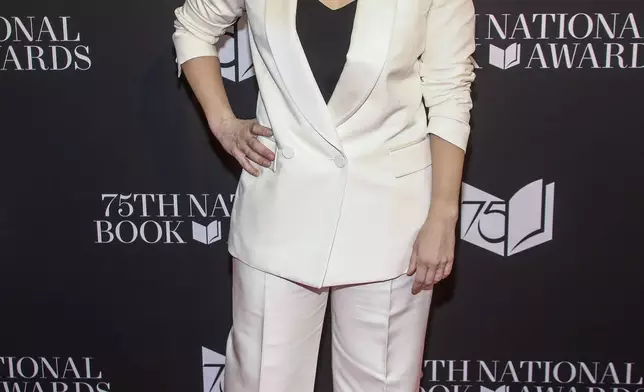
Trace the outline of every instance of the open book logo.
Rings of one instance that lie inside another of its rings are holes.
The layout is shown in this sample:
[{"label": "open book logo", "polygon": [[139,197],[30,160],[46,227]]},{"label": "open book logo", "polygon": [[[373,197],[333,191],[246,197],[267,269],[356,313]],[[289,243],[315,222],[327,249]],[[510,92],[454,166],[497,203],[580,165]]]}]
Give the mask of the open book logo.
[{"label": "open book logo", "polygon": [[218,46],[222,77],[234,82],[240,82],[254,76],[255,74],[251,56],[250,41],[247,17],[245,13],[236,23],[232,25],[220,39],[217,46]]},{"label": "open book logo", "polygon": [[225,356],[218,353],[205,347],[202,347],[203,384],[203,392],[224,392],[224,380]]},{"label": "open book logo", "polygon": [[461,209],[461,239],[502,256],[509,256],[552,240],[553,236],[554,183],[544,185],[543,180],[537,180],[520,189],[507,202],[467,184],[463,184],[462,194],[463,198]]},{"label": "open book logo", "polygon": [[509,387],[509,386],[504,385],[495,389],[491,389],[483,386],[480,387],[480,392],[510,392]]},{"label": "open book logo", "polygon": [[205,226],[193,221],[192,224],[192,229],[193,239],[198,242],[208,245],[218,241],[222,239],[221,221],[216,220]]},{"label": "open book logo", "polygon": [[489,63],[494,66],[501,69],[505,70],[511,68],[520,64],[521,50],[521,44],[515,43],[503,49],[494,45],[490,45],[489,54]]}]

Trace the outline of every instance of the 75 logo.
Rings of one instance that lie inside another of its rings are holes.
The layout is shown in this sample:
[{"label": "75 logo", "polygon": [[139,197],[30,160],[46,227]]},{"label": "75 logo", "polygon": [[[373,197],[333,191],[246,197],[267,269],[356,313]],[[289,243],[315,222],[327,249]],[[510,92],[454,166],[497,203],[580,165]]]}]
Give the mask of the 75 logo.
[{"label": "75 logo", "polygon": [[543,180],[537,180],[525,186],[515,193],[507,202],[503,200],[467,184],[463,184],[462,192],[463,198],[461,206],[461,239],[502,256],[509,256],[552,240],[553,236],[554,183],[544,184]]}]

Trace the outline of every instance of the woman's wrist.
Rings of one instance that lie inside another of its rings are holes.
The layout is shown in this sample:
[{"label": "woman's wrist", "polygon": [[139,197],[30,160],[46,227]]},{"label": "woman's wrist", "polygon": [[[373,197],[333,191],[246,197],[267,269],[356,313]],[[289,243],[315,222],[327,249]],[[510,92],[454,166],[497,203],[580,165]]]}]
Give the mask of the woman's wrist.
[{"label": "woman's wrist", "polygon": [[212,132],[216,134],[223,126],[228,121],[236,119],[235,114],[231,111],[212,111],[208,114],[207,112],[206,117],[207,121]]},{"label": "woman's wrist", "polygon": [[459,214],[459,203],[458,199],[450,199],[434,198],[431,200],[430,207],[428,217],[434,217],[445,220],[450,220],[457,221]]}]

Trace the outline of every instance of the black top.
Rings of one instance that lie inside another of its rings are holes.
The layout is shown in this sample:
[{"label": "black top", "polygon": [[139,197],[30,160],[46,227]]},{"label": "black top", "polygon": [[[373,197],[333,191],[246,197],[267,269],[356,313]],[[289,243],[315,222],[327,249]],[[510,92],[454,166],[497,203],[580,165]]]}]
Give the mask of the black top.
[{"label": "black top", "polygon": [[331,96],[346,62],[346,55],[349,48],[356,8],[357,0],[337,10],[331,10],[318,0],[298,0],[296,19],[296,27],[299,38],[311,69],[322,95],[327,103]]}]

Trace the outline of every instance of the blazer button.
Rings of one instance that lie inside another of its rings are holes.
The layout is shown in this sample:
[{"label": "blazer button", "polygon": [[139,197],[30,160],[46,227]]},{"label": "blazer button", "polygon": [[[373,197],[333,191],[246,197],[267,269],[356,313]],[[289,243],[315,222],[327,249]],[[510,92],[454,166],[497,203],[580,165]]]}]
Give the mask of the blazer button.
[{"label": "blazer button", "polygon": [[295,153],[293,149],[287,146],[286,146],[281,149],[282,154],[285,158],[289,159],[294,157]]},{"label": "blazer button", "polygon": [[334,162],[337,167],[340,168],[344,167],[346,163],[346,161],[343,156],[339,155],[334,158]]}]

